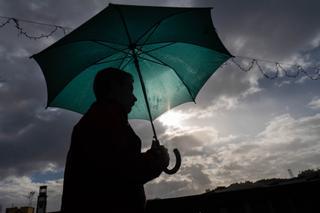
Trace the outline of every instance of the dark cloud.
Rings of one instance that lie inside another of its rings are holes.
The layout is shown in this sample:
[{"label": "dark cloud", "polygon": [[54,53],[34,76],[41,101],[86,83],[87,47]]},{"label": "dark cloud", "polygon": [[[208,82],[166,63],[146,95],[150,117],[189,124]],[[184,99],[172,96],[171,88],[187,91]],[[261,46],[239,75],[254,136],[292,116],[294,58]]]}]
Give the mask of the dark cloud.
[{"label": "dark cloud", "polygon": [[[320,5],[319,1],[311,0],[307,2],[297,1],[278,1],[274,0],[268,1],[253,1],[249,0],[241,1],[234,1],[228,0],[226,1],[216,1],[213,15],[214,23],[226,45],[235,54],[244,56],[265,58],[271,60],[281,61],[291,55],[306,48],[310,41],[316,37],[319,33],[319,28],[318,21],[320,17],[317,9]],[[242,44],[240,48],[234,49],[234,44],[240,39]]]},{"label": "dark cloud", "polygon": [[[51,112],[48,118],[46,115],[39,115],[42,117],[35,117],[25,122],[29,122],[27,126],[15,133],[10,137],[8,136],[1,140],[0,147],[1,147],[0,164],[1,178],[11,175],[29,175],[34,171],[44,169],[51,163],[56,164],[58,168],[63,168],[67,149],[69,146],[71,127],[75,121],[74,117],[65,118],[66,114],[62,113],[58,113],[55,115]],[[62,119],[64,123],[61,123]]]},{"label": "dark cloud", "polygon": [[19,0],[15,0],[9,2],[1,3],[1,9],[2,15],[6,16],[15,17],[22,19],[33,20],[37,22],[48,23],[64,26],[75,28],[108,5],[108,2],[104,1],[98,1],[82,2],[80,5],[79,2],[75,0],[68,0],[67,2],[62,0],[58,0],[53,3],[51,2],[45,2],[40,0],[29,2]]},{"label": "dark cloud", "polygon": [[0,160],[0,164],[1,178],[11,175],[23,175],[30,174],[32,171],[45,168],[49,162],[54,163],[63,168],[65,155],[72,124],[77,119],[72,114],[61,111],[45,110],[46,92],[46,88],[44,79],[36,63],[27,57],[37,50],[38,42],[27,39],[23,37],[17,37],[17,31],[11,26],[9,31],[11,34],[6,35],[8,32],[4,29],[0,29],[6,36],[1,38],[1,65],[1,72],[4,82],[1,87],[0,94]]}]

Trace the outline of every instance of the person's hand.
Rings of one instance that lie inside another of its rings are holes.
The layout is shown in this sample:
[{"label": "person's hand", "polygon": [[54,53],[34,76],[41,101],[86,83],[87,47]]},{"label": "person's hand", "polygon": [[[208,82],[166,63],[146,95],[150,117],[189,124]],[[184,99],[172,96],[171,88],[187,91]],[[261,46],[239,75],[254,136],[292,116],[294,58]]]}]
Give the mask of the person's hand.
[{"label": "person's hand", "polygon": [[163,169],[167,168],[169,165],[170,159],[169,154],[167,148],[162,145],[157,148],[158,149],[157,151],[159,154],[159,159],[162,170]]},{"label": "person's hand", "polygon": [[[168,167],[170,160],[169,154],[167,148],[162,145],[153,145],[151,149],[150,148],[150,152],[152,152],[155,158],[155,162],[162,170]],[[157,142],[152,142],[155,143],[159,143]]]}]

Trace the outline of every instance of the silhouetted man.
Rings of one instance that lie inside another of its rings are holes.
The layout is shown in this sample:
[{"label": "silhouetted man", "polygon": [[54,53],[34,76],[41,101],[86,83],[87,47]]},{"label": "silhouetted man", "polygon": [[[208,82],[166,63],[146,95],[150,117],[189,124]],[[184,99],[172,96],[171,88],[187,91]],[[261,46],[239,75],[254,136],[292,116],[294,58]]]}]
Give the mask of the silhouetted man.
[{"label": "silhouetted man", "polygon": [[166,148],[162,147],[149,149],[146,153],[141,153],[141,142],[138,136],[134,132],[128,122],[128,114],[137,99],[133,94],[133,79],[131,75],[123,71],[112,68],[108,68],[99,72],[96,76],[94,83],[94,92],[97,100],[75,126],[73,130],[70,149],[68,153],[65,171],[62,204],[61,210],[68,213],[83,212],[102,212],[123,213],[144,212],[145,202],[146,200],[143,185],[149,181],[159,176],[163,170],[169,163],[169,156]]}]

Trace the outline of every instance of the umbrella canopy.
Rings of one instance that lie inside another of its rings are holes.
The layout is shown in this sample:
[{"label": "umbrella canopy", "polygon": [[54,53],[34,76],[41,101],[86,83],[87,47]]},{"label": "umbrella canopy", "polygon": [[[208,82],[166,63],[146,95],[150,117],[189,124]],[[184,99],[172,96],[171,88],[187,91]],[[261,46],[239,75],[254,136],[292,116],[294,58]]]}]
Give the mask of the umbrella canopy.
[{"label": "umbrella canopy", "polygon": [[[211,20],[211,8],[182,8],[135,6],[110,4],[110,5],[88,21],[60,40],[41,52],[32,56],[40,66],[45,76],[48,92],[47,106],[64,108],[84,114],[95,100],[92,88],[94,77],[99,70],[109,67],[118,68],[132,74],[134,79],[134,93],[138,100],[129,115],[130,119],[140,119],[153,120],[166,111],[180,104],[195,100],[196,95],[207,80],[221,64],[231,57],[216,33]],[[146,100],[149,104],[149,116]],[[144,83],[145,90],[140,86]]]},{"label": "umbrella canopy", "polygon": [[[46,49],[32,57],[38,62],[44,74],[47,83],[48,95],[47,105],[69,109],[84,114],[95,100],[92,85],[97,72],[108,67],[118,68],[132,74],[134,81],[134,93],[138,100],[132,109],[129,118],[150,120],[154,136],[153,146],[160,146],[156,135],[153,120],[164,112],[184,102],[194,101],[197,94],[207,80],[221,64],[231,57],[230,53],[226,50],[215,31],[211,18],[211,8],[177,8],[118,5],[110,4],[108,7],[66,36]],[[165,169],[166,174],[174,174],[180,169],[181,159],[178,149],[173,149],[177,160],[173,169]]]}]

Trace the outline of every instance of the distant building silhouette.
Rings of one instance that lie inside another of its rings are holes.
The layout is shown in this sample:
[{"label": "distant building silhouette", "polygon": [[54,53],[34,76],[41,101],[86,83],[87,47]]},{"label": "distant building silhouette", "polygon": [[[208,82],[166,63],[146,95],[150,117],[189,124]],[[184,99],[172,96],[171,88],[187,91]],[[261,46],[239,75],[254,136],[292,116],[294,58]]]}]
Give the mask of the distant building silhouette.
[{"label": "distant building silhouette", "polygon": [[311,170],[307,170],[300,173],[297,177],[289,179],[281,179],[277,178],[260,180],[255,182],[235,183],[227,187],[219,187],[214,190],[198,195],[173,198],[152,200],[149,200],[147,204],[147,213],[202,213],[261,213],[320,213],[320,206],[319,199],[317,195],[320,190],[320,170],[315,171]]},{"label": "distant building silhouette", "polygon": [[[46,213],[47,199],[47,186],[40,186],[39,191],[36,213]],[[35,208],[33,207],[31,207],[33,194],[35,194],[32,192],[28,195],[31,195],[32,193],[32,198],[31,196],[27,196],[27,197],[29,201],[29,206],[25,206],[18,208],[20,207],[14,206],[12,203],[12,207],[8,208],[6,208],[6,213],[33,213],[35,212]],[[0,213],[2,213],[2,209],[0,204]]]},{"label": "distant building silhouette", "polygon": [[47,197],[47,186],[40,186],[38,198],[37,205],[36,213],[46,213]]},{"label": "distant building silhouette", "polygon": [[34,208],[32,207],[23,207],[19,208],[17,207],[12,207],[10,208],[6,208],[6,213],[34,213]]}]

